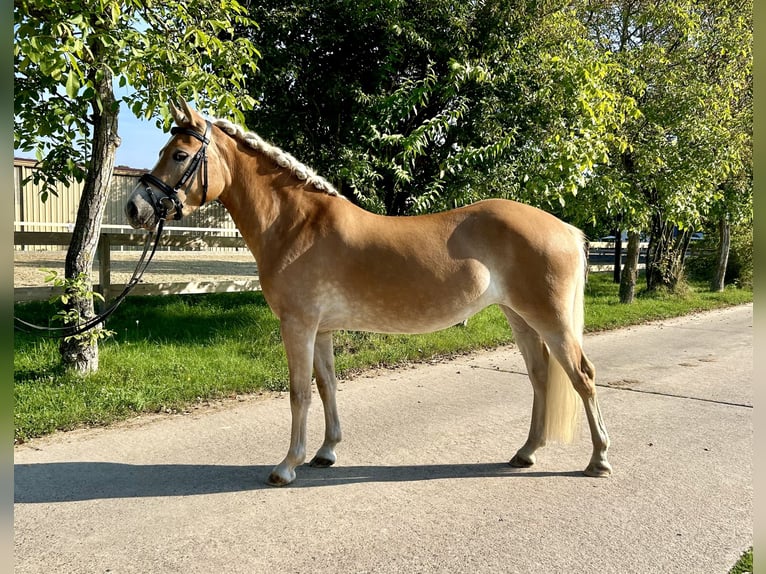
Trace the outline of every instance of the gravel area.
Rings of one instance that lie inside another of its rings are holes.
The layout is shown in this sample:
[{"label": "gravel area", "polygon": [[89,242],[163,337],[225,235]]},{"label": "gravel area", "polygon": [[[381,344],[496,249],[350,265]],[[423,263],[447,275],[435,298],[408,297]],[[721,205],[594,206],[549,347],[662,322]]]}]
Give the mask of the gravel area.
[{"label": "gravel area", "polygon": [[[257,277],[256,263],[249,251],[157,251],[141,282],[146,283],[185,282],[205,280],[219,280],[217,281],[252,279]],[[63,275],[66,251],[14,251],[14,287],[37,287],[46,286],[45,280],[46,274],[39,269],[54,269]],[[124,284],[130,279],[140,256],[140,251],[111,251],[111,284]],[[94,283],[99,283],[98,259],[94,265],[93,278]]]}]

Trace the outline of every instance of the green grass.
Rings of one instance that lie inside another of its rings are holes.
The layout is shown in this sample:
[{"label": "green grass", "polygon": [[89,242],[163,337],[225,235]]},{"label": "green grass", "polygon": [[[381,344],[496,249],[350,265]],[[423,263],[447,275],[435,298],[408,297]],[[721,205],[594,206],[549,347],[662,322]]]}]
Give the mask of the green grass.
[{"label": "green grass", "polygon": [[[277,321],[258,292],[190,296],[140,297],[127,299],[108,324],[117,334],[100,345],[100,371],[86,377],[68,373],[61,369],[57,341],[17,332],[14,351],[15,440],[20,442],[58,430],[106,424],[141,413],[183,410],[198,402],[266,390],[287,389],[287,368]],[[467,327],[455,327],[432,334],[407,336],[344,332],[335,334],[336,364],[340,376],[373,366],[385,366],[467,352],[473,349],[495,347],[513,341],[510,330],[500,310],[492,306],[470,319]],[[752,291],[733,289],[714,295],[700,285],[691,285],[683,295],[640,295],[632,306],[618,304],[617,291],[608,274],[591,275],[586,294],[586,331],[604,330],[693,312],[752,301]],[[50,304],[38,303],[17,306],[16,315],[43,324],[54,313]]]},{"label": "green grass", "polygon": [[742,555],[736,564],[732,568],[728,574],[751,574],[753,571],[753,549],[752,547],[745,551]]}]

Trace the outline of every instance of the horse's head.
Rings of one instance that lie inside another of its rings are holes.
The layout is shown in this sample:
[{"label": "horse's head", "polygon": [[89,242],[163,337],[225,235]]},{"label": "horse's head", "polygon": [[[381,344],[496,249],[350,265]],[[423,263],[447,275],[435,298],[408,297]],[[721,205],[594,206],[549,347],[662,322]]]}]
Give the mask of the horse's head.
[{"label": "horse's head", "polygon": [[183,100],[180,110],[171,101],[170,110],[177,126],[171,129],[172,137],[161,151],[159,161],[149,173],[143,175],[129,197],[126,206],[126,213],[130,224],[135,228],[155,229],[161,219],[179,219],[218,197],[224,190],[224,171],[213,136],[214,128],[211,123],[189,107]]}]

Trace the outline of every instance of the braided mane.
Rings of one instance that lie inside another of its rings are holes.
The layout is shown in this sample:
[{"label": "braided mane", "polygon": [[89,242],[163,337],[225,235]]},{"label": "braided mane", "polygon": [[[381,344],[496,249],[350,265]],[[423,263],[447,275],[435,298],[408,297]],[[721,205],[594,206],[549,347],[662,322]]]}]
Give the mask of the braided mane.
[{"label": "braided mane", "polygon": [[281,167],[289,170],[299,179],[312,186],[316,190],[330,195],[342,197],[332,184],[290,154],[271,144],[255,133],[246,131],[242,127],[224,119],[211,119],[212,123],[229,135],[253,149],[262,153],[273,160]]}]

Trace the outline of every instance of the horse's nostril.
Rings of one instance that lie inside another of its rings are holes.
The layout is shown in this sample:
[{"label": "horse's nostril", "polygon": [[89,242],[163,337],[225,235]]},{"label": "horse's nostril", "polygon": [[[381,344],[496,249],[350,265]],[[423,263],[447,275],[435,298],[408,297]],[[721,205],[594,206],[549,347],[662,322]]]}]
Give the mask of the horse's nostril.
[{"label": "horse's nostril", "polygon": [[138,215],[138,209],[133,201],[127,203],[126,208],[126,214],[129,220],[134,222]]}]

